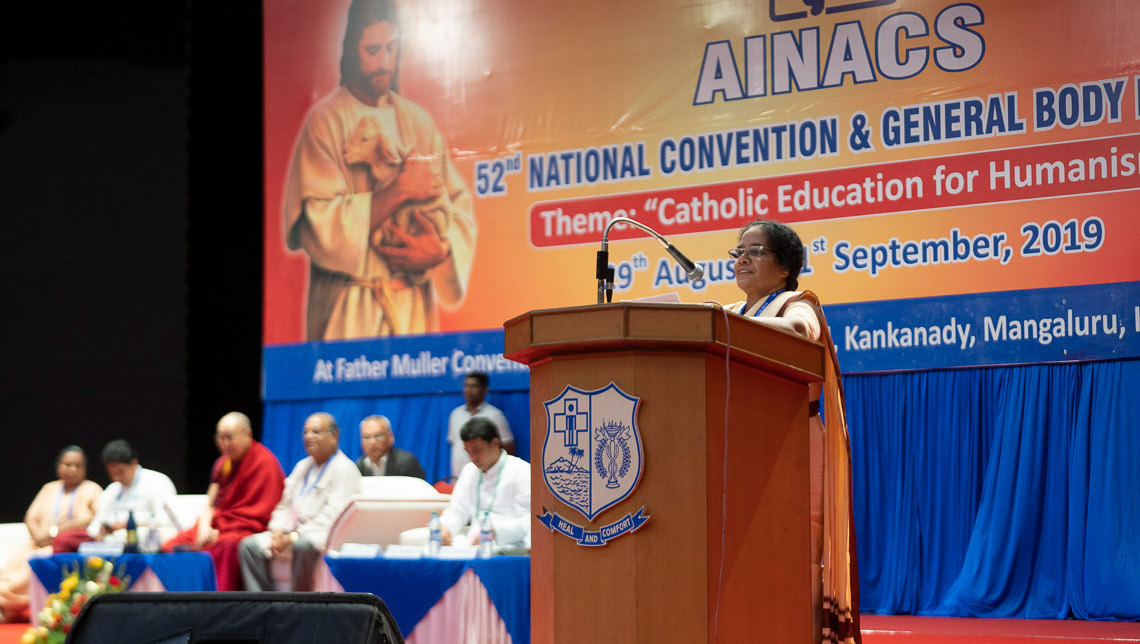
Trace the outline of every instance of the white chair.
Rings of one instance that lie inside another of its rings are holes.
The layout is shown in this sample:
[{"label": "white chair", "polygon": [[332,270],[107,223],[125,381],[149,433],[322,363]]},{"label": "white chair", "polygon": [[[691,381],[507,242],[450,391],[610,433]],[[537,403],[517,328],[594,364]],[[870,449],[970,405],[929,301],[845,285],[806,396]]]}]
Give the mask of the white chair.
[{"label": "white chair", "polygon": [[168,498],[164,501],[163,510],[168,520],[163,522],[159,525],[159,541],[163,543],[185,530],[194,526],[197,519],[208,503],[208,496],[204,494],[178,494]]},{"label": "white chair", "polygon": [[31,537],[24,523],[0,523],[0,564],[2,566],[15,551],[29,542]]},{"label": "white chair", "polygon": [[168,498],[164,503],[164,510],[172,526],[178,533],[191,528],[199,516],[206,507],[208,502],[208,496],[204,494],[179,494]]},{"label": "white chair", "polygon": [[441,512],[448,506],[448,501],[444,499],[432,501],[382,501],[362,499],[354,499],[348,505],[334,524],[329,534],[328,549],[337,551],[345,543],[356,543],[375,544],[383,547],[398,543],[400,533],[409,529],[426,525],[433,511]]},{"label": "white chair", "polygon": [[398,536],[398,543],[402,545],[418,545],[420,546],[428,544],[429,529],[425,526],[408,529],[402,532]]},{"label": "white chair", "polygon": [[361,478],[361,492],[357,498],[373,500],[437,500],[441,495],[430,483],[417,477],[399,476],[367,476]]},{"label": "white chair", "polygon": [[376,544],[383,547],[399,543],[400,533],[412,528],[426,526],[433,511],[442,512],[449,503],[450,495],[442,494],[423,479],[412,477],[389,476],[375,477],[363,477],[361,494],[354,496],[330,529],[327,546],[328,550],[339,550],[344,543]]}]

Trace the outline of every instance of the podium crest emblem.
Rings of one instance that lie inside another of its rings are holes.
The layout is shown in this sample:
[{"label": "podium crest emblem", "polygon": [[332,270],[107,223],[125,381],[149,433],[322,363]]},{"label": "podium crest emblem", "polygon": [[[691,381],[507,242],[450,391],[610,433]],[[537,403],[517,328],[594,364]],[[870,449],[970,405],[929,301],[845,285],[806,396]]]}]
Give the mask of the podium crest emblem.
[{"label": "podium crest emblem", "polygon": [[637,422],[637,414],[640,398],[629,395],[612,382],[604,388],[587,391],[568,385],[556,398],[544,403],[547,419],[547,430],[542,453],[543,474],[547,486],[556,498],[579,511],[589,520],[626,498],[634,491],[641,477],[643,452],[642,441]]}]

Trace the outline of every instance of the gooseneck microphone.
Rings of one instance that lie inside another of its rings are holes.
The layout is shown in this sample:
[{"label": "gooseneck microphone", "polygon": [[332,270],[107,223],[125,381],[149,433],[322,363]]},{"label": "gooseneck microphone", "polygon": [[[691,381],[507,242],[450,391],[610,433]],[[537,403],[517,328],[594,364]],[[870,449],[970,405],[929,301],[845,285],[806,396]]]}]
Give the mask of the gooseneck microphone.
[{"label": "gooseneck microphone", "polygon": [[598,304],[611,302],[615,270],[609,266],[608,255],[608,234],[611,227],[618,223],[628,224],[647,232],[660,242],[674,259],[685,271],[690,280],[696,281],[702,278],[704,274],[704,268],[694,263],[663,236],[646,225],[627,217],[619,216],[612,219],[608,222],[603,232],[600,250],[597,253],[596,276],[598,283]]}]

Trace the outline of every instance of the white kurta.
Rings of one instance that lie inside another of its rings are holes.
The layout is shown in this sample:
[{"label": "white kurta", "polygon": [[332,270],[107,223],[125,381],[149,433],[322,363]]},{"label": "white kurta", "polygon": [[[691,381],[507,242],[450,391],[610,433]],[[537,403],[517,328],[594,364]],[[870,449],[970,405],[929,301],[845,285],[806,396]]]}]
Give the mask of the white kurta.
[{"label": "white kurta", "polygon": [[311,455],[299,461],[287,478],[281,499],[273,512],[268,525],[269,531],[279,530],[283,532],[296,531],[321,550],[325,547],[330,528],[352,497],[361,492],[361,475],[355,463],[339,450],[322,466],[316,465]]},{"label": "white kurta", "polygon": [[[100,495],[97,512],[87,529],[88,534],[94,538],[98,538],[102,524],[113,525],[126,521],[130,513],[134,514],[135,520],[139,527],[147,526],[164,527],[171,526],[164,508],[165,501],[176,494],[175,486],[167,475],[139,466],[130,486],[126,487],[117,482],[112,482]],[[116,540],[116,536],[109,538]]]},{"label": "white kurta", "polygon": [[531,511],[530,464],[501,450],[499,460],[486,472],[481,472],[474,463],[469,463],[463,467],[452,493],[449,505],[441,515],[440,520],[454,536],[459,535],[466,525],[485,511],[490,511],[495,533],[495,544],[501,546],[523,545],[529,547],[530,541]]}]

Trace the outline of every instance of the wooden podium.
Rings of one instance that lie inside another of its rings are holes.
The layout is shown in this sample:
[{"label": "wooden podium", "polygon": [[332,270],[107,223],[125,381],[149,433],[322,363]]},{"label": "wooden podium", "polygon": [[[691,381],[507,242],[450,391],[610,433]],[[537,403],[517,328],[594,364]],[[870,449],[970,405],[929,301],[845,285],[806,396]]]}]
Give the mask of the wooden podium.
[{"label": "wooden podium", "polygon": [[[505,356],[531,366],[532,514],[541,515],[545,508],[591,530],[643,507],[650,519],[639,529],[599,547],[586,547],[536,521],[532,530],[532,640],[535,644],[601,642],[613,644],[723,642],[811,642],[810,552],[808,468],[808,384],[823,379],[823,345],[731,314],[710,305],[627,303],[532,311],[505,323]],[[585,390],[601,389],[611,382],[641,401],[637,418],[644,449],[640,483],[630,496],[592,520],[555,498],[544,480],[542,458],[547,425],[544,402],[558,397],[568,385]]]}]

